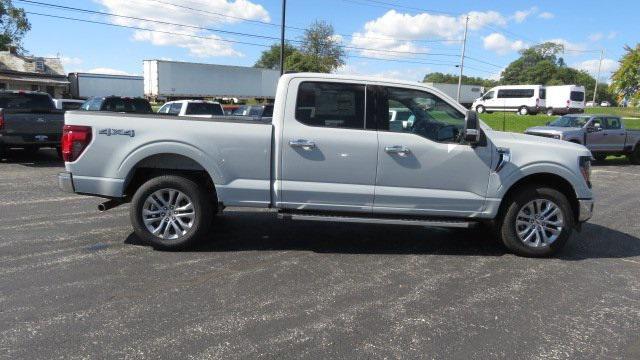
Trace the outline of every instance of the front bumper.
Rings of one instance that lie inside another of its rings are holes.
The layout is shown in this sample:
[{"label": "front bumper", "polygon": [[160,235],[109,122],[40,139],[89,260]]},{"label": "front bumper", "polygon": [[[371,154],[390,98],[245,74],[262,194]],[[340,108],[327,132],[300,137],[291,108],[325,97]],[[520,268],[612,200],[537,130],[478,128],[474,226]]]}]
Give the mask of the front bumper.
[{"label": "front bumper", "polygon": [[59,173],[58,176],[58,183],[59,187],[62,191],[70,193],[74,193],[75,192],[73,184],[72,174],[70,173],[65,172],[63,173]]},{"label": "front bumper", "polygon": [[579,202],[579,211],[578,222],[582,223],[587,221],[592,217],[594,208],[594,200],[592,199],[580,199]]}]

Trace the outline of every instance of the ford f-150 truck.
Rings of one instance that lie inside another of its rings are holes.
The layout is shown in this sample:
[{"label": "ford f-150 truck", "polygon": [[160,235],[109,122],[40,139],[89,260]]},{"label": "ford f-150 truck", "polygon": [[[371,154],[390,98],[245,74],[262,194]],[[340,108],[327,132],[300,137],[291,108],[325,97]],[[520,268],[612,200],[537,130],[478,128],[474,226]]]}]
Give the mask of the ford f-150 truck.
[{"label": "ford f-150 truck", "polygon": [[[390,224],[465,228],[484,224],[493,225],[506,246],[515,253],[527,256],[548,256],[563,247],[573,230],[591,217],[594,202],[589,178],[591,153],[581,145],[550,139],[493,131],[469,111],[438,90],[419,83],[326,74],[298,74],[282,75],[278,85],[273,117],[268,121],[245,121],[235,117],[199,118],[107,113],[67,112],[62,144],[66,170],[57,177],[62,190],[108,198],[99,208],[103,210],[131,201],[130,220],[137,235],[159,248],[176,249],[216,232],[211,218],[226,206],[276,208],[280,217],[293,220]],[[390,126],[389,107],[409,111],[415,116],[410,126]]]},{"label": "ford f-150 truck", "polygon": [[63,111],[56,109],[51,97],[47,93],[16,91],[0,91],[0,154],[11,148],[23,148],[28,150],[35,151],[42,147],[52,147],[59,148],[64,120]]},{"label": "ford f-150 truck", "polygon": [[578,115],[565,115],[549,123],[545,126],[533,127],[526,130],[526,134],[559,139],[584,145],[591,150],[594,157],[597,161],[602,161],[609,155],[626,155],[632,164],[640,164],[640,130],[626,130],[620,117],[611,115],[581,114]]}]

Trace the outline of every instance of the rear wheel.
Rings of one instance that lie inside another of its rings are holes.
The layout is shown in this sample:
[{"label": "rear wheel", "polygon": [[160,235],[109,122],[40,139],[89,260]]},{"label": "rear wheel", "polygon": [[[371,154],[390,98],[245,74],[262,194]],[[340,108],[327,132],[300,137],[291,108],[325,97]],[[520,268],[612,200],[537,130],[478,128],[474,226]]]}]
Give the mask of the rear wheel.
[{"label": "rear wheel", "polygon": [[167,175],[154,178],[146,182],[138,189],[133,197],[130,209],[130,219],[137,236],[157,248],[168,250],[180,250],[206,237],[212,223],[213,211],[213,203],[205,191],[206,187],[200,186],[192,180],[181,176],[171,175]]},{"label": "rear wheel", "polygon": [[519,108],[518,113],[520,115],[528,115],[529,112],[527,107],[525,106],[523,106]]},{"label": "rear wheel", "polygon": [[627,155],[628,158],[631,163],[635,165],[640,165],[640,143],[636,145],[634,150],[631,154]]},{"label": "rear wheel", "polygon": [[532,186],[524,189],[512,198],[507,206],[500,230],[500,236],[505,246],[517,255],[532,257],[546,257],[554,254],[564,247],[571,234],[574,222],[574,216],[568,199],[560,192],[552,188]]},{"label": "rear wheel", "polygon": [[548,116],[552,116],[554,115],[554,111],[553,108],[548,108],[546,111],[546,115]]}]

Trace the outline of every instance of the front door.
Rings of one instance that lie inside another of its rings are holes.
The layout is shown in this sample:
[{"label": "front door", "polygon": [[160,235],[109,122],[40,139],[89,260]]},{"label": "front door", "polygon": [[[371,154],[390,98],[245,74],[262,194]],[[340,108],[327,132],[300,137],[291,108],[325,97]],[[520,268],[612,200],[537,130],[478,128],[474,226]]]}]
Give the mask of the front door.
[{"label": "front door", "polygon": [[606,136],[604,130],[604,125],[605,123],[604,118],[596,117],[590,121],[586,128],[587,129],[586,138],[586,145],[590,150],[595,152],[608,150],[606,143]]},{"label": "front door", "polygon": [[318,81],[306,81],[297,78],[290,83],[289,91],[294,91],[297,96],[288,96],[280,146],[281,152],[281,165],[280,184],[275,184],[280,190],[277,205],[282,208],[301,210],[319,210],[353,212],[370,212],[373,204],[377,158],[378,141],[375,129],[366,130],[366,87],[361,84],[350,84],[342,82]]},{"label": "front door", "polygon": [[[378,103],[385,107],[404,108],[412,113],[415,118],[410,127],[390,126],[383,116],[377,115],[379,130],[378,165],[374,205],[374,211],[412,215],[469,216],[482,211],[484,207],[492,159],[492,144],[474,147],[464,144],[460,144],[459,137],[464,126],[464,113],[451,104],[435,95],[421,90],[405,88],[380,87]],[[385,108],[376,110],[377,114],[385,114]]]}]

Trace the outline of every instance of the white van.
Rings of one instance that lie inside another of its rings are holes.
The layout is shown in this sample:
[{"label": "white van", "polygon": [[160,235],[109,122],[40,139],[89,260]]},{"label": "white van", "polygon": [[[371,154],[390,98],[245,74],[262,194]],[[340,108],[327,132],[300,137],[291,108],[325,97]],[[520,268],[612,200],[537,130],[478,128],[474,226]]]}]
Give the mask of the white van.
[{"label": "white van", "polygon": [[563,85],[559,86],[546,86],[546,114],[550,116],[557,114],[580,113],[584,112],[585,104],[585,90],[584,86],[570,85]]},{"label": "white van", "polygon": [[474,101],[472,108],[479,113],[498,111],[514,111],[521,115],[535,114],[546,109],[545,105],[546,91],[544,86],[540,85],[505,85],[495,87],[491,89],[481,97]]}]

